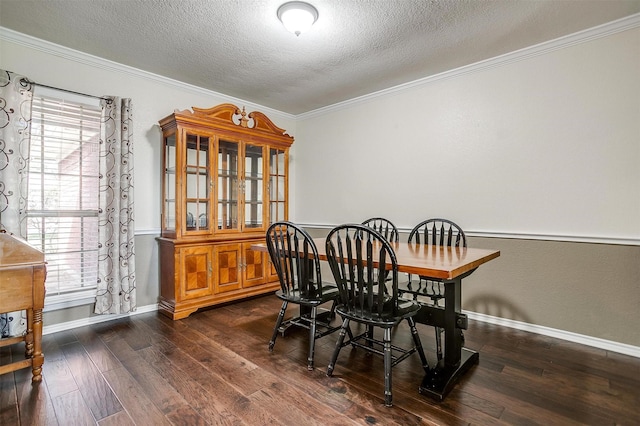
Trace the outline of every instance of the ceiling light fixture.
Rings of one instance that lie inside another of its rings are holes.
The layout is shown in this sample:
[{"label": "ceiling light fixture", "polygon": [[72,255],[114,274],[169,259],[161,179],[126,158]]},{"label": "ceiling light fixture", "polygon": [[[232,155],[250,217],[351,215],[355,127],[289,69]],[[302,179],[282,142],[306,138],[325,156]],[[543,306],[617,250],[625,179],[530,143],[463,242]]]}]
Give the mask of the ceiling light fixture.
[{"label": "ceiling light fixture", "polygon": [[303,32],[311,28],[318,18],[318,12],[316,8],[310,4],[300,1],[293,1],[282,4],[277,11],[277,16],[287,30],[298,36]]}]

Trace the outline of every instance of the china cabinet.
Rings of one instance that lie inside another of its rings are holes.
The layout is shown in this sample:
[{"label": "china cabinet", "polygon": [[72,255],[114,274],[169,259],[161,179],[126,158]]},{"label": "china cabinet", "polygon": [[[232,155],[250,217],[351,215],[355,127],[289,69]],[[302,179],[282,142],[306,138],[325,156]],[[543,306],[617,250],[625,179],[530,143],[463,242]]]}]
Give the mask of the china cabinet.
[{"label": "china cabinet", "polygon": [[229,103],[207,109],[194,107],[190,110],[177,111],[159,121],[163,139],[162,224],[159,248],[161,294],[159,304],[160,312],[174,319],[185,318],[200,308],[273,291],[280,287],[267,253],[251,250],[251,244],[263,241],[268,224],[288,218],[288,155],[293,139],[261,112],[248,113]]}]

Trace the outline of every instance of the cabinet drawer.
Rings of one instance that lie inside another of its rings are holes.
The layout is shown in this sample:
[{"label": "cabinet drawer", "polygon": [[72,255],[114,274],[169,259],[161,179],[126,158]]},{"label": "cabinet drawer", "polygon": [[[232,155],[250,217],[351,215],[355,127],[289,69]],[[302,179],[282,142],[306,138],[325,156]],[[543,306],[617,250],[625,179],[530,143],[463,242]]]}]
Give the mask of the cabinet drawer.
[{"label": "cabinet drawer", "polygon": [[214,270],[216,275],[215,284],[215,293],[221,293],[236,290],[242,288],[241,273],[240,269],[241,261],[241,244],[222,244],[214,246]]},{"label": "cabinet drawer", "polygon": [[180,286],[180,300],[186,300],[194,298],[212,295],[214,290],[212,275],[213,270],[212,251],[210,247],[188,247],[179,249],[179,263],[183,285]]}]

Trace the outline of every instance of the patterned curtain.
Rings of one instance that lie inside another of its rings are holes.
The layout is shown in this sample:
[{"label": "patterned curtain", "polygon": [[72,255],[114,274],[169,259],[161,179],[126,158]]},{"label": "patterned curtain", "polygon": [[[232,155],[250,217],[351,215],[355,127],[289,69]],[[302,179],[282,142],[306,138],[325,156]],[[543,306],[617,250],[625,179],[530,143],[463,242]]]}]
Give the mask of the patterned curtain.
[{"label": "patterned curtain", "polygon": [[118,314],[136,311],[135,253],[134,246],[134,225],[133,154],[132,114],[131,100],[112,97],[102,101],[102,115],[99,175],[100,180],[99,221],[99,245],[98,286],[95,313],[102,314]]},{"label": "patterned curtain", "polygon": [[[0,228],[26,239],[26,224],[25,211],[27,203],[27,179],[31,117],[32,94],[32,86],[24,76],[0,69]],[[23,334],[26,330],[26,311],[4,313],[0,314],[0,337],[16,336]]]}]

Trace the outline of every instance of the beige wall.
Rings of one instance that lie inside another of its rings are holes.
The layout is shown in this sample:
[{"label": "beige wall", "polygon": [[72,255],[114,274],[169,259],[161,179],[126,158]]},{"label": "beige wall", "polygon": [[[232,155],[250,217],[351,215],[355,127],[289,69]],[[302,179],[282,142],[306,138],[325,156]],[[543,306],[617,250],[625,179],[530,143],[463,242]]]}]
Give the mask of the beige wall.
[{"label": "beige wall", "polygon": [[437,76],[414,85],[323,111],[299,116],[296,167],[305,171],[297,176],[296,219],[309,224],[329,224],[356,220],[376,214],[390,216],[398,226],[409,228],[426,216],[451,217],[472,232],[616,241],[625,244],[640,244],[640,77],[640,27],[578,43],[551,46],[546,50],[503,58]]},{"label": "beige wall", "polygon": [[298,170],[295,220],[318,232],[343,222],[359,222],[371,216],[385,216],[405,230],[427,217],[447,217],[458,223],[471,235],[470,245],[501,250],[501,257],[478,269],[463,285],[463,310],[640,347],[640,247],[640,28],[633,29],[586,39],[579,43],[557,43],[533,53],[506,58],[436,77],[415,85],[298,117],[297,166]]},{"label": "beige wall", "polygon": [[502,253],[499,258],[480,267],[464,282],[462,306],[465,310],[613,341],[640,347],[640,333],[636,326],[640,321],[640,246],[630,246],[565,242],[471,237],[468,244],[473,247],[499,249]]},{"label": "beige wall", "polygon": [[[470,237],[467,244],[471,247],[500,250],[500,257],[481,266],[463,281],[462,310],[532,325],[534,330],[538,326],[640,347],[640,333],[635,325],[640,322],[640,246],[630,246],[516,239]],[[329,230],[324,227],[306,227],[314,237],[325,237]],[[332,280],[330,269],[323,266],[323,280]],[[401,232],[400,239],[405,242],[409,232]]]}]

